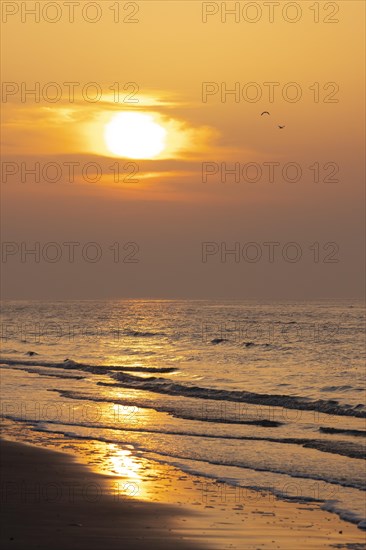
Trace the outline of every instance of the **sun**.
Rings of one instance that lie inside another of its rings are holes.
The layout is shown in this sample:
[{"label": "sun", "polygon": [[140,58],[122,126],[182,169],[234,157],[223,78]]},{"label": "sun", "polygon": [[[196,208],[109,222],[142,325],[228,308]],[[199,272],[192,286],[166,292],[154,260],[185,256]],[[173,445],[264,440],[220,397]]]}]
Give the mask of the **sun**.
[{"label": "sun", "polygon": [[154,121],[153,116],[143,113],[122,112],[115,115],[109,123],[105,126],[104,137],[105,143],[109,151],[115,155],[137,159],[147,159],[156,157],[165,149],[167,132],[161,125]]}]

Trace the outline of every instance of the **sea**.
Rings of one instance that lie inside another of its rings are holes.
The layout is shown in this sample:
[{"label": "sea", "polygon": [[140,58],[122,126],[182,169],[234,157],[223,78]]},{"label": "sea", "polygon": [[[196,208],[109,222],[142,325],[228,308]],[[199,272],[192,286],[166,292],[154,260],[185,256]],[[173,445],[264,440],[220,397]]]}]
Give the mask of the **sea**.
[{"label": "sea", "polygon": [[237,487],[266,493],[291,502],[317,502],[324,508],[365,530],[365,312],[363,303],[355,301],[281,302],[171,300],[111,300],[107,301],[4,301],[1,310],[1,400],[2,437],[78,453],[87,443],[98,444],[99,460],[116,448],[135,460],[143,459],[173,466],[182,471]]}]

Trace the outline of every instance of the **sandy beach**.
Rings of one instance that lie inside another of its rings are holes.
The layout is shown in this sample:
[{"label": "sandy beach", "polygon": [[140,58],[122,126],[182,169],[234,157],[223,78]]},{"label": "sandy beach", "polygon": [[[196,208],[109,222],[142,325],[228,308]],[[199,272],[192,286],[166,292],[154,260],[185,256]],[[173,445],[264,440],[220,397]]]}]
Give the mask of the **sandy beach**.
[{"label": "sandy beach", "polygon": [[184,475],[175,468],[156,464],[151,471],[145,464],[142,478],[144,501],[128,495],[122,479],[101,474],[76,461],[73,457],[66,454],[8,441],[1,441],[2,507],[1,546],[6,549],[32,549],[65,548],[105,550],[118,548],[139,549],[151,545],[159,549],[177,548],[182,549],[206,548],[213,549],[260,549],[264,548],[314,550],[325,548],[345,548],[357,550],[364,548],[364,533],[351,524],[341,521],[337,516],[321,510],[315,505],[287,503],[257,492],[247,492],[241,500],[236,491],[226,485],[226,497],[214,490],[211,482],[203,486],[203,480],[196,476]]},{"label": "sandy beach", "polygon": [[174,547],[187,550],[192,547],[171,533],[170,521],[178,512],[171,507],[137,501],[125,497],[121,499],[109,491],[107,481],[104,476],[92,472],[82,465],[78,464],[68,455],[11,442],[1,441],[1,467],[2,506],[1,547],[8,549],[42,549],[57,548],[88,549],[143,548],[148,543],[159,549],[168,549]]}]

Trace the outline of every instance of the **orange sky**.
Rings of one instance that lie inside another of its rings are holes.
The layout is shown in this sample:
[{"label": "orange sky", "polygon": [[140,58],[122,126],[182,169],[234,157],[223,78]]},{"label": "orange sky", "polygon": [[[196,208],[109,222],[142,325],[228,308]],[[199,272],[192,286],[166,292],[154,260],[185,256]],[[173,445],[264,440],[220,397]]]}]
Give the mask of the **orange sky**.
[{"label": "orange sky", "polygon": [[[173,297],[290,299],[359,297],[362,293],[362,257],[364,125],[364,3],[359,1],[319,2],[319,23],[314,23],[313,2],[297,2],[302,14],[298,23],[286,22],[282,11],[287,2],[280,2],[271,24],[265,2],[256,2],[263,14],[256,24],[230,17],[223,24],[220,11],[202,23],[202,1],[119,2],[121,19],[138,7],[137,23],[114,22],[111,7],[117,2],[96,2],[102,12],[100,21],[92,24],[82,20],[81,9],[91,2],[79,1],[72,24],[64,3],[59,1],[61,21],[34,23],[29,15],[23,23],[21,10],[11,16],[13,1],[2,15],[2,148],[7,180],[2,185],[3,207],[3,238],[6,242],[95,241],[107,248],[112,242],[138,241],[141,261],[135,265],[110,265],[107,260],[94,265],[79,261],[72,265],[64,259],[56,264],[23,262],[16,255],[5,262],[4,296],[15,298]],[[117,159],[128,176],[131,159],[113,157],[106,151],[103,139],[105,124],[116,113],[126,111],[151,113],[167,131],[167,149],[156,159],[135,160],[136,177],[115,183],[110,167]],[[201,242],[233,242],[297,241],[305,250],[314,243],[336,242],[340,245],[339,264],[314,264],[307,255],[298,264],[260,262],[256,264],[223,262],[216,256],[205,265],[201,259]],[[57,163],[63,169],[60,181],[34,183],[31,176],[21,183],[21,163],[29,168],[35,164]],[[264,172],[260,182],[221,180],[221,162],[229,168],[254,162]],[[32,88],[38,81],[41,91],[48,82],[56,82],[63,95],[56,103],[21,95],[22,87]],[[137,83],[136,104],[114,103],[109,88],[119,82],[122,100],[132,88],[122,91],[126,83]],[[301,166],[302,178],[298,183],[285,182],[280,171],[288,162]],[[102,168],[102,176],[95,184],[82,178],[80,171],[86,163],[95,163]],[[330,162],[339,165],[338,182],[314,182],[311,168],[319,162],[321,180],[333,171]],[[102,93],[101,101],[88,102],[80,91],[88,82],[96,82]],[[286,101],[282,96],[291,81],[303,95],[298,102]],[[263,94],[259,102],[251,102],[243,95],[249,82]],[[223,103],[220,91],[233,88],[237,82],[242,95],[237,103],[231,94]],[[202,182],[202,162],[218,167],[218,174]],[[202,85],[211,82],[219,91],[202,102]],[[74,182],[68,182],[65,163],[78,163]],[[277,163],[275,182],[268,182],[268,163]],[[79,82],[72,102],[66,82]],[[268,82],[277,82],[274,99],[270,102]],[[319,83],[320,101],[314,101],[314,83]],[[325,17],[339,19],[338,23],[325,23]],[[212,1],[207,9],[214,9],[222,3]],[[270,116],[260,117],[263,110],[270,110]],[[249,3],[239,2],[241,11]],[[341,8],[332,16],[333,6]],[[13,176],[10,167],[17,167]]]}]

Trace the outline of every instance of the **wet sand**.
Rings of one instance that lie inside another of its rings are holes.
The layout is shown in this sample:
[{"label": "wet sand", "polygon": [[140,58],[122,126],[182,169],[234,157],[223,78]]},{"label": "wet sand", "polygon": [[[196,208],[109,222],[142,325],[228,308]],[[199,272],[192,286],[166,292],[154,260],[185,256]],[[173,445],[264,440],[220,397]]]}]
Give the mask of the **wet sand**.
[{"label": "wet sand", "polygon": [[313,550],[341,548],[359,550],[364,548],[365,533],[352,524],[342,521],[335,515],[321,510],[319,504],[298,504],[277,499],[272,495],[247,490],[243,492],[224,484],[217,485],[216,481],[182,473],[176,468],[141,458],[138,483],[127,477],[102,474],[96,464],[91,469],[66,454],[5,441],[1,442],[2,488],[2,521],[1,544],[4,549],[51,548],[94,549],[107,550],[116,548],[137,549],[152,546],[158,549],[229,549],[256,550],[260,549]]},{"label": "wet sand", "polygon": [[0,450],[1,472],[1,548],[6,549],[73,549],[97,550],[120,549],[140,549],[152,544],[154,548],[167,550],[173,548],[187,550],[195,548],[182,540],[183,535],[175,535],[170,531],[172,519],[178,514],[173,507],[139,501],[122,494],[113,494],[110,490],[105,476],[93,472],[64,453],[60,453],[11,442],[1,441]]}]

